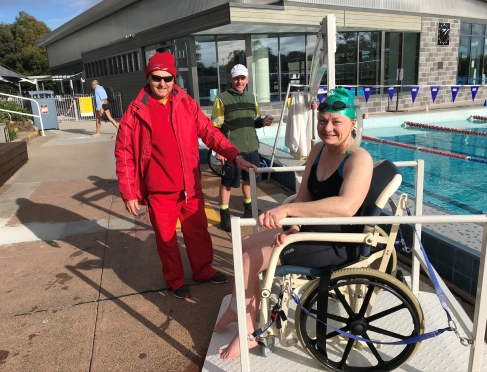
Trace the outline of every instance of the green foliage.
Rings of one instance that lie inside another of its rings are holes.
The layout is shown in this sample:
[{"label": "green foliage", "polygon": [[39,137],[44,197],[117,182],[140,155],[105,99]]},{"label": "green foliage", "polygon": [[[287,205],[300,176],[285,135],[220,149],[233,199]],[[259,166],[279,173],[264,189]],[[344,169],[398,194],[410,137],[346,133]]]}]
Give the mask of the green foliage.
[{"label": "green foliage", "polygon": [[51,31],[44,22],[39,21],[34,17],[24,12],[20,12],[13,24],[0,24],[0,61],[6,66],[24,75],[42,75],[49,74],[49,68],[47,54],[45,48],[37,47],[33,42],[42,37]]},{"label": "green foliage", "polygon": [[[29,113],[30,112],[26,109],[21,107],[17,104],[15,102],[9,101],[0,101],[0,109],[3,109],[13,111],[21,112],[25,113]],[[13,122],[14,121],[24,121],[28,119],[30,117],[19,114],[10,113]],[[9,119],[8,113],[0,111],[0,122],[7,122]]]},{"label": "green foliage", "polygon": [[7,126],[8,130],[8,133],[10,141],[12,141],[16,139],[17,139],[17,133],[14,128],[15,127],[9,126]]}]

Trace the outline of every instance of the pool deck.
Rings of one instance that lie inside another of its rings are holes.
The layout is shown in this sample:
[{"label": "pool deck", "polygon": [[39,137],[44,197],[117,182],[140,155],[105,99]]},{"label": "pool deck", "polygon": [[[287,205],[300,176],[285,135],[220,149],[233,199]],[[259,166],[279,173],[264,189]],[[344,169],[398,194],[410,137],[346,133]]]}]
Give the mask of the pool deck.
[{"label": "pool deck", "polygon": [[[135,219],[126,212],[116,186],[113,151],[114,145],[114,127],[102,124],[102,135],[97,138],[90,137],[95,122],[62,122],[59,130],[46,131],[46,135],[28,142],[29,161],[0,190],[0,289],[2,304],[0,308],[0,370],[13,371],[200,371],[204,366],[213,336],[212,330],[224,299],[231,291],[233,284],[233,261],[230,235],[218,228],[218,178],[212,175],[206,166],[201,166],[209,228],[215,251],[215,267],[231,276],[227,284],[198,283],[192,280],[181,234],[178,233],[185,270],[185,279],[192,292],[192,297],[181,301],[168,293],[162,280],[153,231],[146,221],[143,206],[141,216]],[[259,207],[264,210],[280,204],[290,192],[277,184],[259,183]],[[242,214],[242,197],[239,190],[235,190],[231,207],[232,215]],[[291,359],[292,365],[300,361],[309,364],[309,359]],[[251,233],[251,228],[245,228],[243,234]]]}]

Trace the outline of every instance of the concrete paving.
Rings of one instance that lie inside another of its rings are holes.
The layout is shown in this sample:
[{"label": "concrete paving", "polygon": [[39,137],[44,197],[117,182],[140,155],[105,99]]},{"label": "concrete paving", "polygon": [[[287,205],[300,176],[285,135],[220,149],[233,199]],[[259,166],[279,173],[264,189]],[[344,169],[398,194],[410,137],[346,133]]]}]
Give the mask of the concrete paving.
[{"label": "concrete paving", "polygon": [[[222,299],[231,292],[233,284],[233,264],[230,234],[219,229],[218,198],[219,178],[213,176],[206,166],[201,167],[209,227],[215,250],[214,267],[230,275],[229,283],[221,285],[195,282],[192,278],[181,234],[177,233],[185,269],[185,280],[192,293],[191,298],[184,300],[175,299],[167,290],[161,274],[161,265],[156,251],[154,234],[142,208],[140,217],[134,218],[126,212],[116,186],[114,155],[115,128],[108,124],[102,124],[102,135],[96,138],[90,137],[96,126],[93,121],[60,123],[60,130],[45,131],[47,135],[28,141],[29,162],[0,188],[0,346],[0,370],[12,371],[198,371],[202,369]],[[273,184],[260,183],[261,210],[276,205],[286,197],[287,191]],[[231,206],[232,215],[243,215],[241,190],[235,190]],[[251,228],[246,228],[243,233],[251,233]]]}]

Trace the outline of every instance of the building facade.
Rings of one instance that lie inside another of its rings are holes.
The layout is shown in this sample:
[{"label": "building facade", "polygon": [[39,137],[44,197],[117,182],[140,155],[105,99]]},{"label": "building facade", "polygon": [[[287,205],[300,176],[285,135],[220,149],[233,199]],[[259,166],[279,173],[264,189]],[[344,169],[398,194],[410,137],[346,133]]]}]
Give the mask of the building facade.
[{"label": "building facade", "polygon": [[[439,92],[434,105],[452,105],[451,85],[461,86],[455,104],[472,104],[471,86],[479,86],[474,104],[482,104],[487,97],[487,0],[297,0],[291,1],[249,0],[105,0],[37,41],[37,45],[46,46],[52,75],[65,76],[64,82],[56,86],[57,93],[89,92],[92,78],[121,92],[124,109],[145,83],[144,69],[150,56],[159,51],[170,51],[175,55],[178,71],[177,83],[204,107],[211,105],[217,93],[226,89],[230,70],[237,63],[246,64],[251,75],[249,90],[255,94],[260,105],[264,106],[283,101],[289,84],[308,84],[310,67],[320,22],[326,14],[335,14],[337,26],[336,85],[351,86],[366,112],[378,112],[395,109],[397,97],[400,109],[417,108],[432,103],[429,85],[440,85]],[[384,86],[397,85],[395,98],[391,101]],[[419,90],[415,103],[411,101],[410,85],[417,85]],[[372,86],[372,95],[366,104],[363,86]],[[80,76],[71,89],[70,76]]]}]

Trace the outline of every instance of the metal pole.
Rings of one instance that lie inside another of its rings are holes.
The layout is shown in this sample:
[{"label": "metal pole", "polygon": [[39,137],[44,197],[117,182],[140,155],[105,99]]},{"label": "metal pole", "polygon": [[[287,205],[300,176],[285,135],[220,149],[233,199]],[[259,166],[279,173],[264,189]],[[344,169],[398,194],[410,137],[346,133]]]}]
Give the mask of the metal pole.
[{"label": "metal pole", "polygon": [[[275,154],[276,149],[281,127],[283,122],[285,107],[286,109],[287,99],[289,95],[291,84],[288,84],[287,92],[283,103],[283,107],[281,113],[281,115],[277,131],[274,145],[271,156],[270,165],[268,166],[272,167],[274,162]],[[270,172],[268,175],[267,182],[270,183],[270,176],[271,178]]]},{"label": "metal pole", "polygon": [[469,365],[468,370],[469,372],[482,370],[481,366],[486,325],[487,317],[487,296],[482,290],[482,288],[487,288],[487,261],[486,257],[487,251],[487,223],[484,224],[480,262],[475,306],[473,330],[474,342],[470,350]]},{"label": "metal pole", "polygon": [[[335,65],[336,43],[336,19],[334,14],[328,14],[323,20],[324,23],[326,20],[326,38],[327,44],[326,48],[327,52],[327,69],[328,91],[335,88]],[[325,25],[325,23],[322,24]]]},{"label": "metal pole", "polygon": [[74,101],[73,103],[74,107],[75,117],[75,121],[79,121],[78,106],[76,101],[78,100],[73,96],[72,98]]},{"label": "metal pole", "polygon": [[238,326],[240,349],[240,353],[241,371],[245,372],[250,371],[249,353],[247,339],[247,328],[246,305],[244,278],[242,252],[241,240],[240,217],[231,217],[231,223],[233,254],[235,280]]},{"label": "metal pole", "polygon": [[[423,200],[424,174],[424,160],[418,158],[417,162],[416,173],[415,198],[415,216],[422,216]],[[412,254],[412,273],[411,278],[412,288],[412,292],[417,296],[419,292],[420,270],[420,264],[416,256]],[[413,250],[417,252],[420,250],[421,228],[421,224],[414,224],[418,235],[414,234],[413,246]]]},{"label": "metal pole", "polygon": [[[257,219],[258,217],[258,213],[257,194],[256,178],[255,176],[256,174],[254,169],[253,168],[249,168],[249,175],[251,192],[252,208],[252,218]],[[253,228],[253,233],[258,233],[259,231],[259,227],[257,223]]]}]

